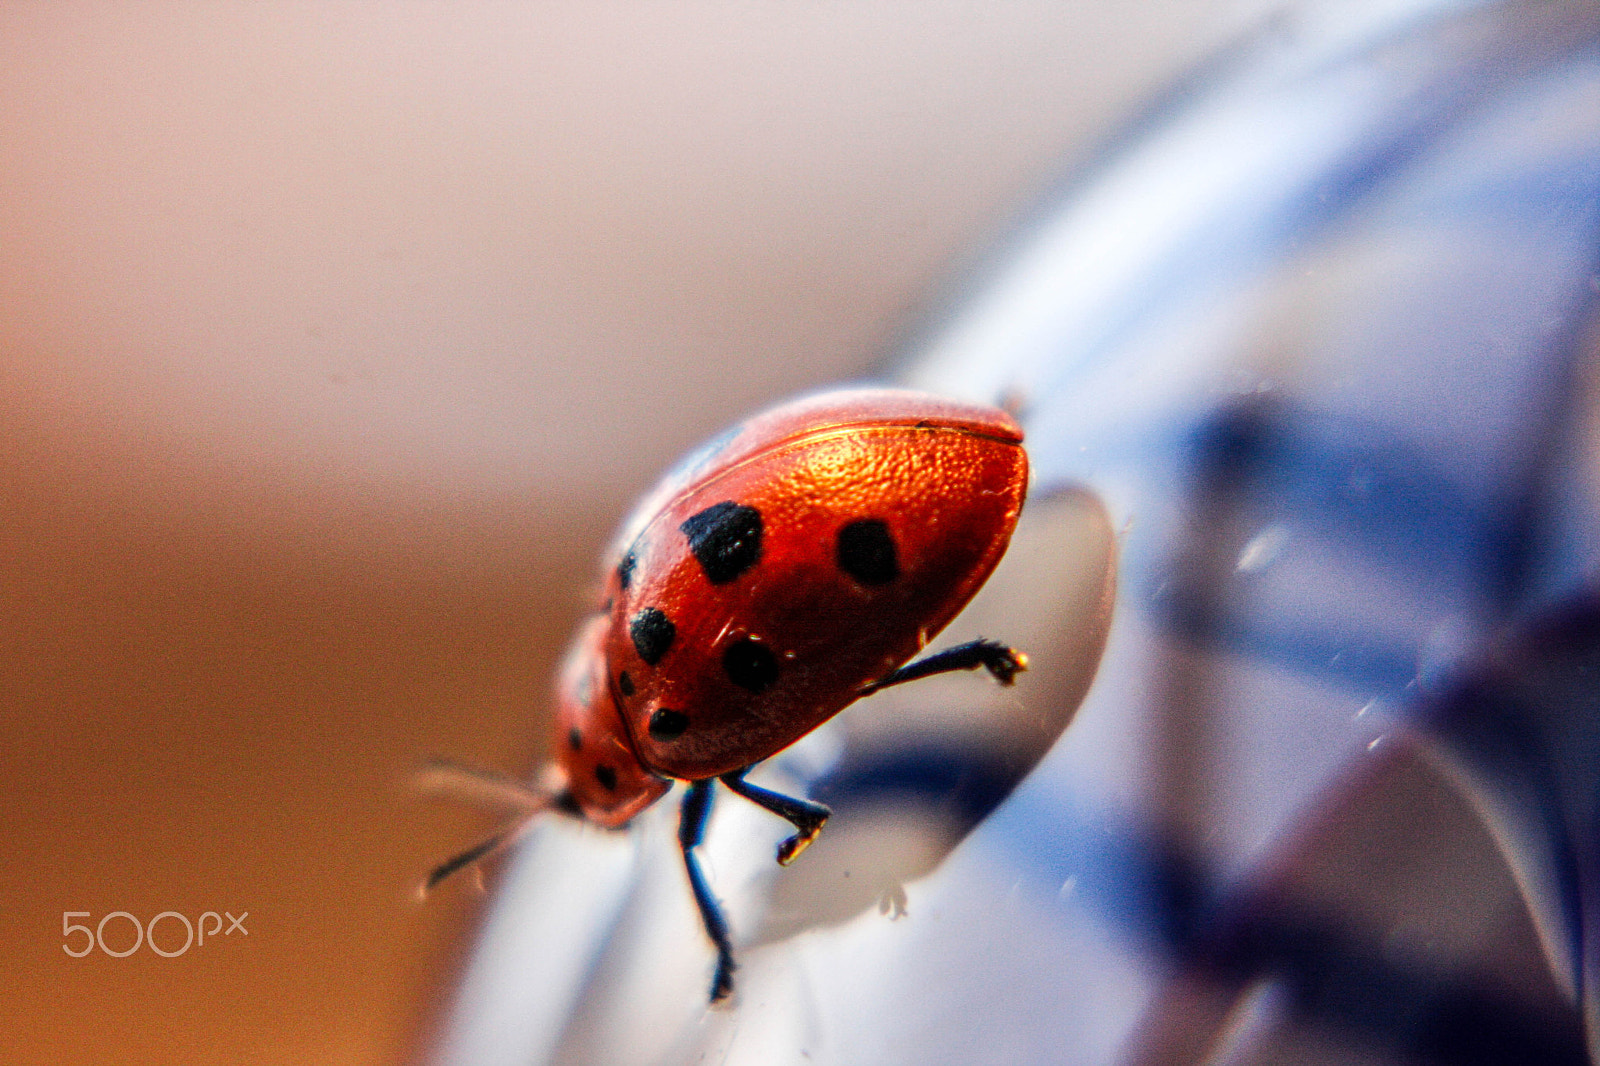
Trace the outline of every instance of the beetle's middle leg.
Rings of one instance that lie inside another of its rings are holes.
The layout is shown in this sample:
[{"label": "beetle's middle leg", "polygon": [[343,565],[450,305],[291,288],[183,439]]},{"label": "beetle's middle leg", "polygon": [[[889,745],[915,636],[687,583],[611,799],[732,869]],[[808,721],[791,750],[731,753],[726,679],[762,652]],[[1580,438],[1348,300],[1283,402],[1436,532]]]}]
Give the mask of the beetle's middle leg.
[{"label": "beetle's middle leg", "polygon": [[798,832],[778,845],[777,862],[786,866],[793,862],[816,838],[832,811],[825,805],[784,795],[749,783],[743,779],[750,766],[721,776],[720,780],[735,793],[792,823]]}]

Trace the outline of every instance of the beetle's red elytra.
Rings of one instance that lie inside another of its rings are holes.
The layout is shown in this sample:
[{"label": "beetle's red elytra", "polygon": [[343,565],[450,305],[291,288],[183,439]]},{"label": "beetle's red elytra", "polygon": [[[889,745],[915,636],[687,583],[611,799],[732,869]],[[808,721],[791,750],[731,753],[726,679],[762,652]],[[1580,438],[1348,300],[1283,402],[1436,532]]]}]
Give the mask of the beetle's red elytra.
[{"label": "beetle's red elytra", "polygon": [[[932,674],[982,667],[1005,685],[1026,666],[1026,656],[1001,644],[980,639],[910,662],[986,582],[1008,546],[1025,499],[1029,468],[1020,429],[1004,411],[904,390],[863,387],[822,393],[770,408],[692,452],[637,504],[603,558],[603,591],[598,610],[582,624],[557,677],[555,768],[534,788],[445,763],[432,768],[429,783],[455,795],[515,810],[521,823],[539,809],[554,808],[606,827],[622,827],[681,780],[688,783],[678,832],[692,889],[718,959],[710,998],[720,1000],[731,992],[734,963],[728,929],[696,859],[715,781],[791,822],[797,831],[779,847],[779,862],[790,863],[816,836],[830,812],[820,804],[771,792],[742,780],[750,768],[799,740],[865,694]],[[516,826],[435,869],[428,885],[491,854],[515,835]]]}]

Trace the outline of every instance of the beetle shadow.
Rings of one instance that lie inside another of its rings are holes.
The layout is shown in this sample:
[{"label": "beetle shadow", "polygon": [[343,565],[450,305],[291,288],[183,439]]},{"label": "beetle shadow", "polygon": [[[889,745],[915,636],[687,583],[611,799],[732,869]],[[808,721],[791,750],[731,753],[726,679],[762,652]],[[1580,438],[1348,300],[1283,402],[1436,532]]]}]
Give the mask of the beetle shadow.
[{"label": "beetle shadow", "polygon": [[931,872],[1036,766],[1066,729],[1091,687],[1109,633],[1115,596],[1117,546],[1109,515],[1097,494],[1071,486],[1029,501],[1005,558],[980,594],[940,637],[939,647],[983,636],[1009,643],[1028,654],[1030,667],[1009,689],[965,673],[931,678],[872,696],[846,711],[832,728],[839,755],[819,773],[799,774],[810,797],[830,806],[834,813],[816,843],[793,866],[772,880],[768,905],[754,944],[783,940],[808,929],[840,924],[874,908],[894,918],[905,911],[904,885]]}]

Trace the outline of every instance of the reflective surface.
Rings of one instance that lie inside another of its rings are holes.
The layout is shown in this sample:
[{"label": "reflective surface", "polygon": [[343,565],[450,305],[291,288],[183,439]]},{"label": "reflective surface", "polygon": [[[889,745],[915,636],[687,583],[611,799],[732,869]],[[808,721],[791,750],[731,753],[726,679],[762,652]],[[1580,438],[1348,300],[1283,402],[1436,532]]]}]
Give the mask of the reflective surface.
[{"label": "reflective surface", "polygon": [[[775,761],[769,772],[849,810],[890,795],[906,872],[906,916],[893,922],[857,897],[854,912],[762,921],[785,876],[761,861],[781,829],[729,799],[713,825],[711,875],[745,947],[739,999],[715,1014],[696,999],[710,956],[696,937],[664,816],[645,819],[628,842],[552,824],[519,858],[504,885],[439,1057],[446,1062],[895,1062],[1572,1063],[1587,1061],[1582,1017],[1595,1001],[1596,771],[1596,488],[1600,488],[1594,319],[1600,222],[1600,14],[1591,3],[1352,4],[1291,11],[1194,74],[1051,204],[898,365],[901,381],[960,397],[1016,404],[1039,478],[1033,496],[1088,499],[1117,539],[1116,589],[1104,659],[1073,719],[1085,675],[1025,678],[1015,698],[1069,727],[1018,785],[970,735],[941,746],[899,723],[900,745],[874,746],[851,720]],[[1096,552],[1092,526],[1059,525],[1056,555],[995,579],[1003,635],[1047,659],[1071,644],[1029,618],[1081,631],[1110,600],[1049,601],[1051,575]],[[552,909],[590,853],[606,856],[575,911]],[[535,959],[548,979],[520,985]]]}]

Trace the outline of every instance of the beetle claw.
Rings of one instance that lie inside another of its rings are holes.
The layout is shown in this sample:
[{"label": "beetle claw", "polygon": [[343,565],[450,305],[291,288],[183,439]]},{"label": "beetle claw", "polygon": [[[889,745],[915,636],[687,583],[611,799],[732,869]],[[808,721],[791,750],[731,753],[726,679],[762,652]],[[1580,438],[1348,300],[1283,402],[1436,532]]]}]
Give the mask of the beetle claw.
[{"label": "beetle claw", "polygon": [[784,867],[794,862],[818,837],[826,818],[824,817],[814,825],[802,828],[801,831],[783,841],[777,848],[777,862]]},{"label": "beetle claw", "polygon": [[737,966],[730,955],[719,952],[717,968],[713,980],[710,996],[710,1002],[713,1007],[723,1004],[730,996],[733,990],[733,971]]},{"label": "beetle claw", "polygon": [[994,645],[988,648],[990,653],[985,658],[983,664],[985,668],[1001,685],[1009,686],[1014,683],[1016,675],[1027,670],[1029,665],[1029,658],[1025,653],[1013,648],[998,645]]}]

